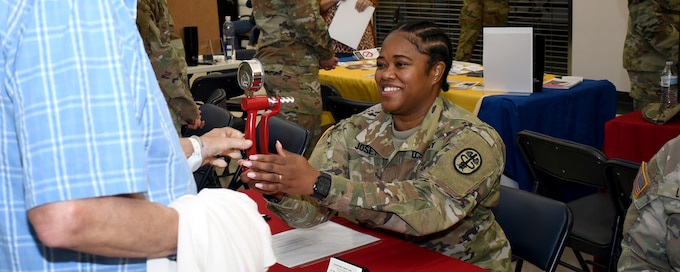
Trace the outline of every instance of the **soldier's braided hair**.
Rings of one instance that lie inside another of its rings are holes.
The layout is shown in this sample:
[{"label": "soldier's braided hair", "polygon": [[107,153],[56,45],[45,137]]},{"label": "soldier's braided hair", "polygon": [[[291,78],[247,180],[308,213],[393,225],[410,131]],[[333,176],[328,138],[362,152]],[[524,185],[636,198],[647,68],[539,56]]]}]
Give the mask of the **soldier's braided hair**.
[{"label": "soldier's braided hair", "polygon": [[426,72],[427,74],[433,68],[435,64],[442,60],[445,64],[445,68],[443,76],[441,80],[441,88],[444,92],[449,90],[449,85],[446,78],[451,68],[453,58],[452,54],[453,50],[451,41],[447,34],[439,28],[436,24],[425,21],[418,22],[409,22],[403,23],[395,27],[391,32],[402,31],[411,34],[408,39],[416,48],[421,53],[430,56]]}]

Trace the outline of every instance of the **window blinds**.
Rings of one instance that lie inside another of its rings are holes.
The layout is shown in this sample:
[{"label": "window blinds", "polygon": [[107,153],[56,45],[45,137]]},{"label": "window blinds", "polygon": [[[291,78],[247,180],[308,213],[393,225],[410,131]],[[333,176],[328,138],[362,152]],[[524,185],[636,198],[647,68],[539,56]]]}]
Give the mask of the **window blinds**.
[{"label": "window blinds", "polygon": [[[545,37],[546,52],[545,57],[545,72],[560,75],[570,75],[571,20],[572,16],[571,0],[511,0],[509,9],[508,26],[533,27],[534,33]],[[427,20],[435,23],[447,32],[451,38],[455,49],[459,36],[460,29],[458,21],[463,0],[413,0],[409,1],[401,0],[381,0],[374,15],[376,31],[380,44],[387,34],[397,23],[407,21]],[[482,38],[480,34],[480,38],[473,52],[472,62],[482,63]]]}]

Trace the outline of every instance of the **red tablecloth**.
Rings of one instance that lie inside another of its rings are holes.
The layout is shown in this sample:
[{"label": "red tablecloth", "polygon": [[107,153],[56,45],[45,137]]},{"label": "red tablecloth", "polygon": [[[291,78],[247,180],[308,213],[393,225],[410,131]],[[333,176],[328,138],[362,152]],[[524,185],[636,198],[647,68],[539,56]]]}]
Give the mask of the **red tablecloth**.
[{"label": "red tablecloth", "polygon": [[[365,267],[371,272],[416,271],[487,271],[476,266],[438,253],[415,245],[384,233],[359,226],[337,216],[333,221],[356,230],[380,238],[379,242],[337,255],[338,257],[351,263]],[[257,202],[261,213],[269,215],[272,219],[268,221],[273,234],[292,229],[266,208],[264,200],[261,195],[251,190],[245,190],[244,192]],[[316,272],[327,271],[329,260],[329,256],[317,262],[290,269],[284,266],[277,264],[269,268],[269,272],[292,271],[311,271]]]},{"label": "red tablecloth", "polygon": [[618,158],[638,162],[647,161],[668,141],[680,135],[680,117],[676,117],[663,125],[656,125],[644,120],[640,111],[635,111],[615,118],[605,123],[605,127],[603,149],[604,153],[610,158]]}]

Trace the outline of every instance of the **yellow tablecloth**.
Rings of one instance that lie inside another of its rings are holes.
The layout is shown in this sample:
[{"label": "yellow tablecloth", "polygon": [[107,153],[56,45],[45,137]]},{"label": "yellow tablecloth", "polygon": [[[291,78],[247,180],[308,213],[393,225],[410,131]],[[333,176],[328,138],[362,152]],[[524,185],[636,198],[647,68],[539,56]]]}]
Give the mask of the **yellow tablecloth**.
[{"label": "yellow tablecloth", "polygon": [[[343,66],[338,66],[332,70],[320,70],[319,75],[319,81],[330,84],[336,87],[343,97],[355,100],[374,102],[380,102],[380,97],[374,77],[375,69],[349,69]],[[479,77],[469,77],[465,75],[449,75],[446,79],[450,82],[451,88],[446,92],[441,92],[442,96],[452,101],[456,104],[477,115],[483,97],[491,95],[504,94],[496,92],[485,92],[482,90],[473,90],[472,88],[463,90],[452,89],[453,85],[459,82],[478,82],[483,83],[483,78]],[[335,122],[329,112],[325,112],[322,116],[322,125],[334,124]],[[548,80],[555,77],[554,75],[546,74],[543,80]]]},{"label": "yellow tablecloth", "polygon": [[[319,77],[320,82],[328,83],[336,87],[343,97],[356,100],[365,101],[380,102],[380,97],[374,77],[375,69],[366,70],[362,69],[348,69],[345,67],[339,66],[332,70],[320,70]],[[447,92],[442,92],[443,96],[448,98],[469,111],[474,112],[476,105],[485,94],[483,91],[471,90],[453,90],[451,89]],[[458,82],[466,81],[483,82],[482,78],[476,77],[468,77],[464,75],[448,75],[449,82],[453,81]]]}]

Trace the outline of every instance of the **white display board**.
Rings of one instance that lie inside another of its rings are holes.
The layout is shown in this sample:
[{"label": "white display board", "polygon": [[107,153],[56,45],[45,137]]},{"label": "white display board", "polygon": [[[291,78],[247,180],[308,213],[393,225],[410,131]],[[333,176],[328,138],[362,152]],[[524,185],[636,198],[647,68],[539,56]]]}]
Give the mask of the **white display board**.
[{"label": "white display board", "polygon": [[532,93],[533,87],[533,29],[530,27],[484,27],[483,32],[483,56],[484,78],[484,92],[501,92],[511,94],[528,95]]}]

